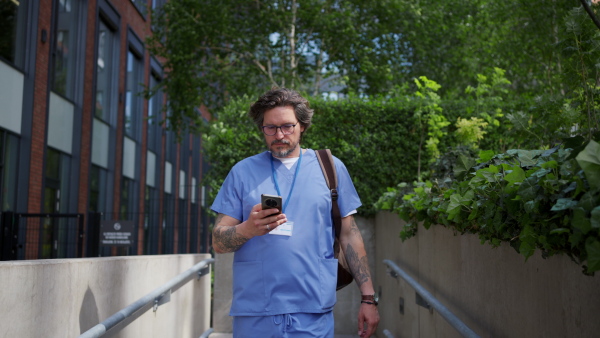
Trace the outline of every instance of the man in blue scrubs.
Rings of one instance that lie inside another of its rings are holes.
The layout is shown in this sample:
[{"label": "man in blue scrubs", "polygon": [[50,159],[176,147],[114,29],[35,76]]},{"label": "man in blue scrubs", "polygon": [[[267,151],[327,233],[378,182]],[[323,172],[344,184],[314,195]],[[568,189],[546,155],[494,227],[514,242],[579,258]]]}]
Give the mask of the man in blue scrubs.
[{"label": "man in blue scrubs", "polygon": [[[281,88],[268,91],[252,105],[249,115],[263,133],[268,150],[239,162],[230,171],[211,208],[218,213],[213,232],[213,247],[217,253],[235,252],[233,267],[233,297],[230,315],[234,316],[233,325],[233,337],[334,337],[333,309],[336,299],[337,263],[333,251],[334,234],[331,212],[332,204],[331,195],[314,150],[300,148],[303,133],[310,127],[313,113],[307,100],[292,90]],[[361,203],[347,170],[339,159],[334,158],[338,179],[338,204],[343,218],[340,239],[352,274],[363,296],[358,317],[358,336],[369,337],[375,333],[379,320],[375,295],[363,241],[353,216]],[[261,209],[261,194],[283,196],[281,213],[276,209]]]}]

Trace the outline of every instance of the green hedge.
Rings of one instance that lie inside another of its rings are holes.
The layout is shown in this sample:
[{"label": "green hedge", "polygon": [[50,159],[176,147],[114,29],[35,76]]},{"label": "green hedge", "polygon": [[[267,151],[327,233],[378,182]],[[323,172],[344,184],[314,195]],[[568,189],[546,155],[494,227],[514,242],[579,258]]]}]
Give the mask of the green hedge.
[{"label": "green hedge", "polygon": [[[418,130],[414,129],[413,110],[409,103],[382,99],[367,100],[352,96],[346,99],[334,101],[311,97],[310,103],[315,112],[312,125],[305,134],[302,147],[317,149],[329,148],[335,156],[341,159],[347,167],[363,203],[358,212],[364,216],[372,216],[376,211],[374,204],[385,191],[387,187],[396,185],[400,181],[414,180],[417,164]],[[212,188],[208,200],[212,201],[230,169],[236,162],[265,150],[263,136],[246,114],[250,105],[255,100],[244,97],[232,101],[222,110],[218,112],[217,121],[211,123],[208,129],[203,135],[203,149],[205,157],[212,166],[203,182]]]},{"label": "green hedge", "polygon": [[[314,149],[328,148],[346,164],[363,203],[358,212],[364,216],[373,216],[376,211],[374,204],[388,187],[396,186],[398,182],[411,182],[417,177],[417,162],[419,141],[421,134],[415,115],[415,107],[418,101],[405,93],[388,98],[375,98],[365,99],[352,95],[340,100],[327,100],[320,98],[309,98],[311,106],[315,111],[312,125],[305,134],[302,146]],[[212,167],[204,177],[204,184],[210,186],[209,203],[213,200],[229,170],[236,162],[265,150],[263,136],[248,117],[247,112],[254,98],[244,97],[233,100],[216,114],[216,120],[210,123],[203,134],[203,149],[205,157]],[[455,123],[458,117],[478,116],[470,112],[475,102],[467,98],[463,100],[444,100],[441,105],[443,114],[450,123],[440,145],[441,153],[447,153],[457,142],[454,137]],[[511,129],[510,124],[502,123],[497,127],[489,128],[481,144],[508,147],[524,144],[531,145],[531,139]],[[530,105],[527,101],[517,102],[494,102],[494,108],[509,113],[519,110],[527,111]],[[421,171],[426,173],[425,178],[436,168],[431,162],[427,152],[422,149]]]},{"label": "green hedge", "polygon": [[342,160],[347,167],[363,203],[360,211],[362,215],[369,216],[375,214],[374,203],[389,185],[394,185],[401,180],[414,179],[417,169],[418,135],[414,128],[413,109],[407,104],[403,105],[381,99],[368,101],[353,97],[348,99],[335,101],[311,100],[311,107],[315,108],[314,124],[306,134],[305,145],[312,149],[330,148],[333,154]]}]

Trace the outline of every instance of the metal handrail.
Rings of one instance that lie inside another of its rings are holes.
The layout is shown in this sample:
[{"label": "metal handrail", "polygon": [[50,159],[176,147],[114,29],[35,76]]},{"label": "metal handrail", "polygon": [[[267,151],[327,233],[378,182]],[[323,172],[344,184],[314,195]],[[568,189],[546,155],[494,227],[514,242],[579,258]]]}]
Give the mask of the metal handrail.
[{"label": "metal handrail", "polygon": [[214,329],[212,328],[210,328],[202,334],[199,338],[208,338],[214,331]]},{"label": "metal handrail", "polygon": [[209,273],[209,265],[214,263],[215,258],[209,258],[201,261],[186,271],[175,277],[165,284],[159,287],[150,293],[136,301],[80,335],[79,338],[92,338],[101,337],[107,334],[113,334],[119,331],[138,318],[152,307],[155,312],[159,306],[169,301],[171,293],[174,292],[191,280],[197,275],[198,279]]},{"label": "metal handrail", "polygon": [[479,336],[450,311],[409,275],[401,269],[391,260],[386,259],[382,262],[392,269],[392,273],[390,275],[395,278],[399,276],[403,278],[417,293],[453,327],[464,337],[474,338]]}]

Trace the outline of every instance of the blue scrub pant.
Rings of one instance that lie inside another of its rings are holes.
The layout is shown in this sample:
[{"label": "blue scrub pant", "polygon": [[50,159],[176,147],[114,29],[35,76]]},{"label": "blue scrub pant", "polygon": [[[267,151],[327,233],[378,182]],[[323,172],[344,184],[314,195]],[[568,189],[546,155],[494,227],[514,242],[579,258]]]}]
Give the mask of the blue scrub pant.
[{"label": "blue scrub pant", "polygon": [[334,335],[334,320],[333,311],[322,313],[315,314],[311,313],[297,313],[268,316],[235,316],[233,319],[233,337],[236,338],[301,338],[332,338]]}]

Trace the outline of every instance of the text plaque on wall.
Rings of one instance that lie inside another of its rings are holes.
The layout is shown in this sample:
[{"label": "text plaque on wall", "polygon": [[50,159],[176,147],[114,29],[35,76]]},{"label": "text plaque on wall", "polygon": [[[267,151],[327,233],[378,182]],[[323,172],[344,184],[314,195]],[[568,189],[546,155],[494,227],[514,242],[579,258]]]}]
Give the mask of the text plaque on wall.
[{"label": "text plaque on wall", "polygon": [[125,220],[111,220],[107,221],[102,221],[100,231],[100,246],[130,246],[133,244],[133,240],[132,235],[133,235],[134,225],[133,221]]}]

